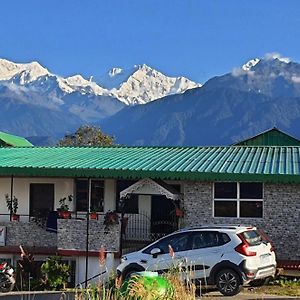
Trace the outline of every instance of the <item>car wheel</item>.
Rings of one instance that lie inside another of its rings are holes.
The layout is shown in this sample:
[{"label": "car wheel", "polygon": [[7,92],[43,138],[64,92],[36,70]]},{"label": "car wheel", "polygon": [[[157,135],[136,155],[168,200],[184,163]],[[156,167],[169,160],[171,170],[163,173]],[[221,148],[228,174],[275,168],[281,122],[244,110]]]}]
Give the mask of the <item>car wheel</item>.
[{"label": "car wheel", "polygon": [[9,292],[13,290],[15,281],[14,280],[14,279],[9,277],[4,274],[0,274],[0,292],[3,293]]},{"label": "car wheel", "polygon": [[237,294],[241,291],[242,287],[241,281],[239,275],[234,270],[230,269],[226,269],[219,272],[216,277],[216,285],[219,291],[225,296],[232,296]]},{"label": "car wheel", "polygon": [[270,277],[267,278],[259,279],[258,279],[250,282],[249,285],[253,287],[259,287],[265,285],[267,285],[269,283],[270,279]]},{"label": "car wheel", "polygon": [[133,274],[137,272],[139,272],[139,270],[131,269],[127,271],[122,274],[123,281],[124,280],[129,280],[132,275]]}]

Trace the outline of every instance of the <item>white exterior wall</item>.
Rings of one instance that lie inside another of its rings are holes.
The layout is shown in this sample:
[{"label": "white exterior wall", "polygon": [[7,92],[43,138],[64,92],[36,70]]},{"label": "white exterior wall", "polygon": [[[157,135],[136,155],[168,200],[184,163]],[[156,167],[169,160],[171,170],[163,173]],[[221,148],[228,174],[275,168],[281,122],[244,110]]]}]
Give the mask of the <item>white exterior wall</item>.
[{"label": "white exterior wall", "polygon": [[[102,281],[102,282],[108,279],[111,274],[115,273],[116,268],[119,263],[119,259],[115,259],[113,253],[107,253],[105,266],[100,266],[98,257],[89,257],[88,264],[88,279],[105,271],[107,272],[100,277],[97,277],[94,279],[88,282],[89,284],[93,282]],[[77,267],[76,268],[76,284],[79,284],[85,282],[86,260],[84,256],[79,256],[81,257],[77,257],[76,262]]]},{"label": "white exterior wall", "polygon": [[104,210],[105,212],[110,210],[113,211],[116,209],[116,180],[112,179],[107,179],[105,180],[104,191]]},{"label": "white exterior wall", "polygon": [[[39,183],[54,184],[54,209],[58,208],[60,199],[74,194],[74,178],[47,178],[29,177],[27,178],[13,178],[13,195],[18,198],[19,202],[18,214],[23,215],[28,215],[30,210],[29,204],[30,202],[30,184]],[[115,193],[116,189],[116,185],[115,180],[111,179],[106,179],[105,182],[104,207],[105,211],[111,210],[115,210],[116,201],[116,197]],[[9,211],[7,209],[5,199],[5,194],[11,195],[11,180],[10,176],[5,178],[0,178],[0,200],[0,214],[9,214]],[[69,206],[71,211],[74,211],[75,201],[73,201]]]},{"label": "white exterior wall", "polygon": [[[59,206],[59,199],[63,198],[69,195],[73,195],[74,185],[74,180],[71,178],[39,178],[33,177],[31,178],[13,178],[13,195],[18,198],[19,202],[18,214],[28,215],[30,209],[29,205],[30,201],[30,184],[40,183],[54,184],[54,210]],[[4,197],[6,193],[10,196],[11,190],[11,178],[0,178],[0,197],[4,200],[0,202],[0,213],[9,213],[7,209],[5,199]],[[70,206],[70,210],[73,210],[74,203],[72,202]]]}]

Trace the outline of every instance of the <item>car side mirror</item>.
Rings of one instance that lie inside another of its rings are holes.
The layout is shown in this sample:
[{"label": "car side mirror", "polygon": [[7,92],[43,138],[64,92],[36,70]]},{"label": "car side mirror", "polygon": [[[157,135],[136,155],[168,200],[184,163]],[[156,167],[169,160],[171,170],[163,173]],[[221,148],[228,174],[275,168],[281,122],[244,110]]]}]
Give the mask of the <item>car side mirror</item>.
[{"label": "car side mirror", "polygon": [[150,254],[154,257],[152,258],[156,258],[159,254],[162,254],[162,250],[159,248],[153,248],[150,252]]}]

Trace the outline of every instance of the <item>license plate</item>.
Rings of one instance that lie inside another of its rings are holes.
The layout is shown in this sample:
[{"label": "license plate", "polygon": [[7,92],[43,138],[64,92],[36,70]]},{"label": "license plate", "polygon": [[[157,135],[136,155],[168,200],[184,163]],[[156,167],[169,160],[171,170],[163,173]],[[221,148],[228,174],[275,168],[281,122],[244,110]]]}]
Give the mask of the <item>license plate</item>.
[{"label": "license plate", "polygon": [[260,261],[262,264],[266,264],[270,263],[270,255],[269,254],[265,254],[260,256]]}]

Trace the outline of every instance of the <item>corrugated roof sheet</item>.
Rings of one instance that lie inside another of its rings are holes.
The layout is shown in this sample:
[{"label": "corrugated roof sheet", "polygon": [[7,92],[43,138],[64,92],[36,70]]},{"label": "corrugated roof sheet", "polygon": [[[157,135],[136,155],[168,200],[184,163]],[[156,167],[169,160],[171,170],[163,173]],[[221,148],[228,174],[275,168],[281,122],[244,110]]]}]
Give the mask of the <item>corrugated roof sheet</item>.
[{"label": "corrugated roof sheet", "polygon": [[289,147],[263,146],[233,146],[229,147],[102,147],[98,148],[88,147],[80,147],[76,148],[68,147],[56,147],[10,148],[0,148],[0,175],[41,176],[89,177],[124,178],[143,178],[148,177],[156,179],[219,180],[250,180],[276,182],[300,182],[300,147],[294,146]]},{"label": "corrugated roof sheet", "polygon": [[6,145],[14,147],[31,147],[33,146],[29,141],[24,138],[19,136],[13,135],[6,133],[0,131],[0,141],[2,141],[4,145]]}]

